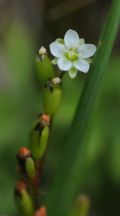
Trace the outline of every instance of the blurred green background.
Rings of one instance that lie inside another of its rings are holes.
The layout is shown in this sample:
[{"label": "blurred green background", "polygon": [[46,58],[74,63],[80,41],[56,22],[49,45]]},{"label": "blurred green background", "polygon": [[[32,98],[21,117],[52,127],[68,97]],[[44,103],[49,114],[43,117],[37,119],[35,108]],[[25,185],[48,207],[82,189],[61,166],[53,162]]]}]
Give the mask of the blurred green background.
[{"label": "blurred green background", "polygon": [[[101,30],[111,2],[110,0],[87,0],[75,0],[74,3],[70,0],[49,1],[39,0],[24,1],[14,0],[1,0],[0,3],[0,215],[17,215],[13,197],[14,186],[17,178],[16,165],[16,153],[20,146],[26,146],[29,142],[29,132],[35,119],[42,110],[41,92],[35,76],[34,62],[36,53],[40,46],[43,45],[49,49],[49,43],[58,37],[63,37],[66,30],[72,28],[78,31],[81,37],[84,37],[86,41],[97,44]],[[91,216],[111,216],[120,214],[120,210],[119,206],[120,200],[120,43],[119,38],[120,34],[118,32],[118,36],[106,74],[103,85],[99,103],[95,114],[88,138],[89,145],[87,154],[90,166],[86,179],[82,187],[82,192],[87,193],[91,199]],[[79,97],[87,75],[80,74],[75,80],[71,80],[67,75],[64,77],[63,88],[64,93],[61,108],[55,119],[45,165],[43,180],[43,190],[47,190],[52,181],[57,168],[58,159],[62,151],[65,137],[67,136]]]}]

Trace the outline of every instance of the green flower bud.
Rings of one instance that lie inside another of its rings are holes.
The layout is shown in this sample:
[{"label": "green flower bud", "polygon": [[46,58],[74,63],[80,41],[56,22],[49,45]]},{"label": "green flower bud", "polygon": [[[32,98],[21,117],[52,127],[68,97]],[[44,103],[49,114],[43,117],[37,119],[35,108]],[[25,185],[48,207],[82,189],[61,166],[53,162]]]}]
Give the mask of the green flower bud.
[{"label": "green flower bud", "polygon": [[45,112],[52,116],[57,112],[60,106],[62,97],[61,81],[61,79],[57,77],[48,82],[46,86],[44,87],[43,92],[43,103]]},{"label": "green flower bud", "polygon": [[32,157],[30,157],[26,159],[25,166],[27,174],[30,178],[33,178],[36,174],[36,169],[34,159],[33,161]]},{"label": "green flower bud", "polygon": [[41,85],[41,83],[44,83],[55,76],[55,72],[53,68],[53,66],[49,57],[48,57],[46,52],[44,51],[47,50],[43,47],[41,47],[41,49],[39,51],[39,56],[37,56],[36,61],[36,70],[37,78]]},{"label": "green flower bud", "polygon": [[49,127],[50,119],[49,115],[45,114],[44,114],[42,115],[41,115],[39,119],[35,125],[32,131],[31,132],[30,140],[31,146],[31,150],[33,157],[37,160],[39,160],[44,156],[47,146],[49,134],[49,129],[50,131]]},{"label": "green flower bud", "polygon": [[29,194],[27,190],[27,187],[24,181],[18,181],[15,189],[15,196],[16,202],[18,206],[19,212],[20,210],[21,215],[26,216],[33,216],[34,210],[33,202],[32,199]]},{"label": "green flower bud", "polygon": [[71,216],[88,216],[89,214],[90,205],[90,201],[89,197],[83,194],[79,196],[76,203],[75,204],[71,213]]}]

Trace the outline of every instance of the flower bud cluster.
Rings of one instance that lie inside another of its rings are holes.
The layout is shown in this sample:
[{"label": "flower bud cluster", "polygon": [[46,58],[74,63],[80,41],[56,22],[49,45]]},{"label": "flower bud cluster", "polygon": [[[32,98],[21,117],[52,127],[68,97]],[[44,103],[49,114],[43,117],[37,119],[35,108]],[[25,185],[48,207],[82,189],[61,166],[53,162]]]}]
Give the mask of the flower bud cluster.
[{"label": "flower bud cluster", "polygon": [[[89,71],[91,61],[91,57],[93,56],[96,51],[96,46],[92,44],[85,44],[84,39],[81,39],[76,31],[70,29],[66,33],[63,40],[60,38],[50,44],[50,49],[51,53],[54,57],[53,61],[49,57],[47,51],[43,46],[39,49],[38,54],[36,58],[35,64],[36,68],[36,76],[41,89],[43,102],[43,113],[39,115],[31,130],[30,135],[30,149],[25,147],[20,148],[17,154],[18,166],[18,170],[21,176],[21,180],[17,182],[15,190],[15,195],[19,210],[23,216],[47,216],[46,207],[40,205],[38,198],[39,192],[39,188],[41,180],[42,170],[44,160],[47,149],[51,125],[53,117],[59,109],[61,104],[62,94],[62,78],[66,71],[68,72],[71,78],[75,78],[79,70],[80,71],[86,73]],[[58,64],[58,68],[54,67]]]},{"label": "flower bud cluster", "polygon": [[50,115],[46,114],[40,114],[33,127],[30,134],[30,149],[26,147],[21,147],[16,155],[18,163],[18,170],[22,179],[17,182],[15,189],[15,196],[18,208],[22,215],[26,216],[30,216],[37,215],[44,216],[48,215],[45,212],[45,207],[41,209],[38,198],[39,192],[39,188],[40,184],[43,159],[47,148],[51,119]]},{"label": "flower bud cluster", "polygon": [[43,105],[43,109],[44,107],[43,113],[39,115],[32,128],[30,132],[30,144],[29,148],[25,147],[21,147],[18,152],[16,156],[18,161],[18,170],[21,176],[21,180],[16,184],[15,195],[18,207],[22,215],[27,216],[47,216],[46,209],[44,206],[40,207],[38,196],[40,196],[39,189],[41,181],[42,169],[43,163],[47,149],[48,142],[50,131],[51,126],[52,118],[58,110],[60,106],[62,95],[62,91],[61,78],[55,74],[51,61],[47,55],[47,51],[43,46],[39,51],[39,55],[37,56],[36,63],[36,71],[37,77],[42,91]]}]

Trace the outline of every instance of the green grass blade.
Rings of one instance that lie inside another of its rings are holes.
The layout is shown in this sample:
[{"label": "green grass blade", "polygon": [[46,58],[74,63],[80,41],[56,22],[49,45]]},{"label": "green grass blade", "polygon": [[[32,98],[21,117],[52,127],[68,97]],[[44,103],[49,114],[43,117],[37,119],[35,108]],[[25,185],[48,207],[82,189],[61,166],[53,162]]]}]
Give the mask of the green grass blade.
[{"label": "green grass blade", "polygon": [[48,199],[48,216],[67,216],[75,198],[76,198],[78,192],[84,178],[84,174],[86,166],[86,161],[85,154],[86,156],[87,143],[85,142],[86,134],[96,103],[98,97],[105,72],[106,67],[108,63],[112,49],[118,29],[120,20],[120,1],[114,1],[110,11],[100,39],[101,44],[98,49],[89,73],[87,81],[83,90],[83,93],[78,105],[75,116],[67,143],[57,174],[58,174],[49,196]]}]

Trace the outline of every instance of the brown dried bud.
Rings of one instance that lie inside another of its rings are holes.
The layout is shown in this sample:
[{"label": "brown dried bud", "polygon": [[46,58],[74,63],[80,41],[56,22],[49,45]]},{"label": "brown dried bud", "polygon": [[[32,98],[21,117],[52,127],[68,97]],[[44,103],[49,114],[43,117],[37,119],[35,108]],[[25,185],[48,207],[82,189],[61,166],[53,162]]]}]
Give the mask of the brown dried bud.
[{"label": "brown dried bud", "polygon": [[47,216],[46,207],[43,206],[37,210],[34,215],[35,216]]},{"label": "brown dried bud", "polygon": [[21,194],[22,192],[27,190],[27,188],[26,183],[22,180],[21,180],[16,183],[15,192],[16,197],[17,196],[21,196]]},{"label": "brown dried bud", "polygon": [[16,155],[17,157],[20,169],[25,172],[25,162],[28,157],[31,157],[31,153],[29,149],[25,147],[21,147],[19,150],[18,154]]},{"label": "brown dried bud", "polygon": [[34,130],[39,131],[39,133],[41,133],[43,128],[46,126],[49,126],[50,124],[50,115],[46,114],[40,114],[40,115],[34,127]]},{"label": "brown dried bud", "polygon": [[18,154],[17,155],[22,159],[23,158],[24,159],[31,156],[31,153],[29,149],[25,147],[21,147],[19,150]]},{"label": "brown dried bud", "polygon": [[18,191],[22,191],[27,189],[27,187],[24,181],[21,180],[17,182],[16,187],[16,188]]},{"label": "brown dried bud", "polygon": [[40,118],[40,122],[41,120],[42,125],[47,126],[51,125],[50,124],[50,115],[46,114],[42,114]]}]

